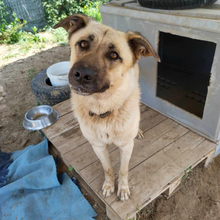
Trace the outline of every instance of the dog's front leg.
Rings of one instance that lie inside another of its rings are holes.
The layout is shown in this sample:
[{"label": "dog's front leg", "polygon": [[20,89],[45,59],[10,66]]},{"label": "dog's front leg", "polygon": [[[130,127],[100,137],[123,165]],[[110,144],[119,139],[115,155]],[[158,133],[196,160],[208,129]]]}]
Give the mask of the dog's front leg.
[{"label": "dog's front leg", "polygon": [[105,196],[106,197],[112,195],[110,194],[114,192],[115,185],[114,187],[114,176],[109,156],[109,153],[106,145],[100,146],[96,146],[92,145],[93,148],[96,154],[101,162],[104,169],[105,175],[105,180],[102,188],[103,192],[103,196]]},{"label": "dog's front leg", "polygon": [[132,141],[131,141],[127,144],[123,146],[120,146],[120,152],[121,158],[119,174],[119,182],[118,187],[117,196],[120,197],[121,201],[124,201],[129,199],[130,193],[128,182],[128,171],[129,163],[133,149],[134,143],[133,139]]}]

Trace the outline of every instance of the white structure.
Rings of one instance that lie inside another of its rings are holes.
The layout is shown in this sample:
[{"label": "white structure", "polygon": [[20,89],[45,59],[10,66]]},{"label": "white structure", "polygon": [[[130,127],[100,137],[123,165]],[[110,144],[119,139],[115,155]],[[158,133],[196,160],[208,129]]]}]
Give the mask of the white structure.
[{"label": "white structure", "polygon": [[120,1],[105,5],[100,7],[103,23],[125,32],[128,30],[140,32],[160,55],[162,62],[158,64],[153,57],[147,58],[143,58],[140,62],[140,82],[142,94],[142,102],[162,113],[180,122],[195,131],[216,142],[220,141],[220,39],[220,0],[218,0],[218,3],[202,9],[182,10],[177,11],[161,10],[155,10],[141,7],[138,3],[128,3]]}]

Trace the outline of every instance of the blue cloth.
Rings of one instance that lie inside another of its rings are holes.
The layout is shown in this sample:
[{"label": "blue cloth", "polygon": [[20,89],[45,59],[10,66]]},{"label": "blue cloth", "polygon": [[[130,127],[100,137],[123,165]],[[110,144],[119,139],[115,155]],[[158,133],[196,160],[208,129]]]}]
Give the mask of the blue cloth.
[{"label": "blue cloth", "polygon": [[57,178],[56,171],[56,166],[53,157],[48,154],[48,143],[46,138],[44,141],[37,145],[32,145],[22,150],[7,154],[0,152],[0,219],[3,220],[60,220],[94,220],[96,213],[82,194],[78,188],[71,180],[67,174],[65,173]]}]

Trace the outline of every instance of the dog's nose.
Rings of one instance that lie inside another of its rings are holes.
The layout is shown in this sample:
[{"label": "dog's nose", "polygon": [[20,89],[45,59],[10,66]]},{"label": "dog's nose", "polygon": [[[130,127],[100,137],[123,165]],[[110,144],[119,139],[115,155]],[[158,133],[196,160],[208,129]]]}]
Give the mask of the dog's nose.
[{"label": "dog's nose", "polygon": [[73,76],[75,80],[81,83],[91,83],[94,79],[95,75],[94,71],[90,68],[82,66],[74,68],[73,72]]}]

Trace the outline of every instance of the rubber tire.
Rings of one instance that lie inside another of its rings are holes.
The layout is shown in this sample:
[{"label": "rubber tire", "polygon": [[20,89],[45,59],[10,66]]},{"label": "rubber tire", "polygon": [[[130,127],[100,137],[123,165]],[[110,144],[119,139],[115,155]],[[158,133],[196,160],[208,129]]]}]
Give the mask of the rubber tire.
[{"label": "rubber tire", "polygon": [[204,4],[204,0],[138,0],[139,4],[144,7],[156,9],[174,10],[185,9],[190,9],[197,8],[212,4],[218,0],[207,0]]},{"label": "rubber tire", "polygon": [[31,84],[31,88],[32,92],[35,96],[38,103],[38,104],[43,105],[48,105],[52,106],[66,100],[70,98],[70,90],[69,85],[61,86],[52,86],[47,84],[47,83],[49,80],[49,79],[46,74],[46,69],[39,73],[32,79]]}]

